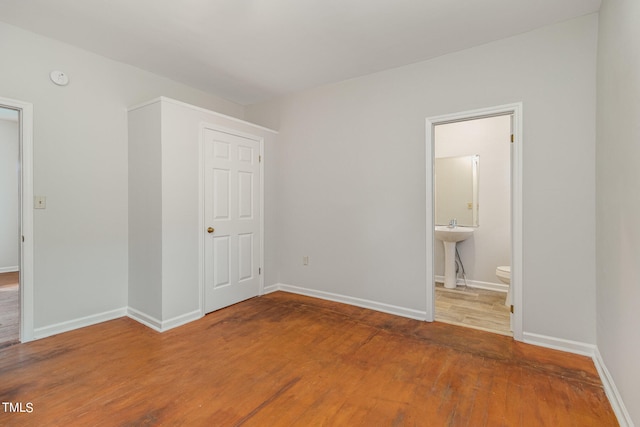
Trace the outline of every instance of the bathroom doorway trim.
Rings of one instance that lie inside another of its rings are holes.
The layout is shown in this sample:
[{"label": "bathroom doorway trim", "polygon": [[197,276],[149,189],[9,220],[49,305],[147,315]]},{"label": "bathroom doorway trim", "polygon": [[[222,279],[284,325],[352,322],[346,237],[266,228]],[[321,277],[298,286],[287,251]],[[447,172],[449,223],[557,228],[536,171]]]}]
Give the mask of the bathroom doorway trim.
[{"label": "bathroom doorway trim", "polygon": [[24,343],[34,339],[34,286],[33,279],[34,275],[33,212],[33,106],[29,103],[12,99],[0,97],[0,106],[19,111],[20,162],[19,166],[20,170],[19,184],[20,188],[20,236],[21,234],[19,267],[20,281],[20,341]]},{"label": "bathroom doorway trim", "polygon": [[523,203],[522,167],[523,163],[522,150],[523,133],[522,128],[523,119],[522,112],[522,102],[436,116],[426,118],[426,239],[427,249],[426,272],[427,282],[426,321],[433,321],[435,317],[434,255],[435,250],[434,233],[434,184],[433,180],[434,162],[434,148],[435,136],[434,129],[436,125],[503,115],[512,115],[512,129],[511,188],[511,292],[514,311],[512,318],[513,335],[515,340],[523,341],[523,247],[522,243],[523,233]]}]

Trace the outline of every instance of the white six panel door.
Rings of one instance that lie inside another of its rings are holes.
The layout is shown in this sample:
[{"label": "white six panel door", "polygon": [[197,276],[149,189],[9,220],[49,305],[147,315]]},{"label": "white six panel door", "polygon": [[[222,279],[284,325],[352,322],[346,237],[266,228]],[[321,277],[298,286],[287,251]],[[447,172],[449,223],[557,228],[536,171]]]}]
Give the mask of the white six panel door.
[{"label": "white six panel door", "polygon": [[258,295],[260,286],[259,273],[260,261],[260,187],[259,142],[242,136],[205,128],[203,138],[204,163],[205,221],[205,245],[204,249],[205,271],[205,312],[210,312]]}]

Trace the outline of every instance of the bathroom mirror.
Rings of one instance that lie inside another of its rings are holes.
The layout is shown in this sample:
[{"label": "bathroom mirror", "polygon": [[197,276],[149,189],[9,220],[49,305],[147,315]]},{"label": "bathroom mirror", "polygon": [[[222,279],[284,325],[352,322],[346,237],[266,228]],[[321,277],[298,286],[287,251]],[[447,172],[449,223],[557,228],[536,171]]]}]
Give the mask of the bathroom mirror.
[{"label": "bathroom mirror", "polygon": [[469,156],[435,158],[435,225],[449,225],[452,219],[456,219],[458,226],[479,227],[479,206],[478,195],[479,155],[471,155]]}]

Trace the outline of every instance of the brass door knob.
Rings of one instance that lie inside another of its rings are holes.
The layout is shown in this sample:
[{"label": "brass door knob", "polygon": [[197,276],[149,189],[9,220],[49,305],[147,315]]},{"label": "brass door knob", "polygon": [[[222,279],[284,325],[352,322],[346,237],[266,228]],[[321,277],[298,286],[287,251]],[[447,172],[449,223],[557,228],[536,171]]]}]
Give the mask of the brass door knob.
[{"label": "brass door knob", "polygon": [[207,230],[208,233],[212,233],[216,230],[212,227],[208,227]]}]

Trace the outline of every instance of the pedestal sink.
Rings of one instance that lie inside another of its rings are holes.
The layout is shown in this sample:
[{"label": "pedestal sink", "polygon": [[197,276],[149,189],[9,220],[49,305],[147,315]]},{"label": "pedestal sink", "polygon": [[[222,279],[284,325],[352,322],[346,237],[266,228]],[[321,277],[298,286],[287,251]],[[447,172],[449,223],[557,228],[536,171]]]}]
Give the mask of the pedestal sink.
[{"label": "pedestal sink", "polygon": [[452,289],[456,287],[455,256],[456,243],[465,240],[471,236],[475,230],[474,228],[461,226],[450,227],[446,226],[435,226],[435,238],[442,241],[444,245],[445,257],[445,276],[444,287]]}]

